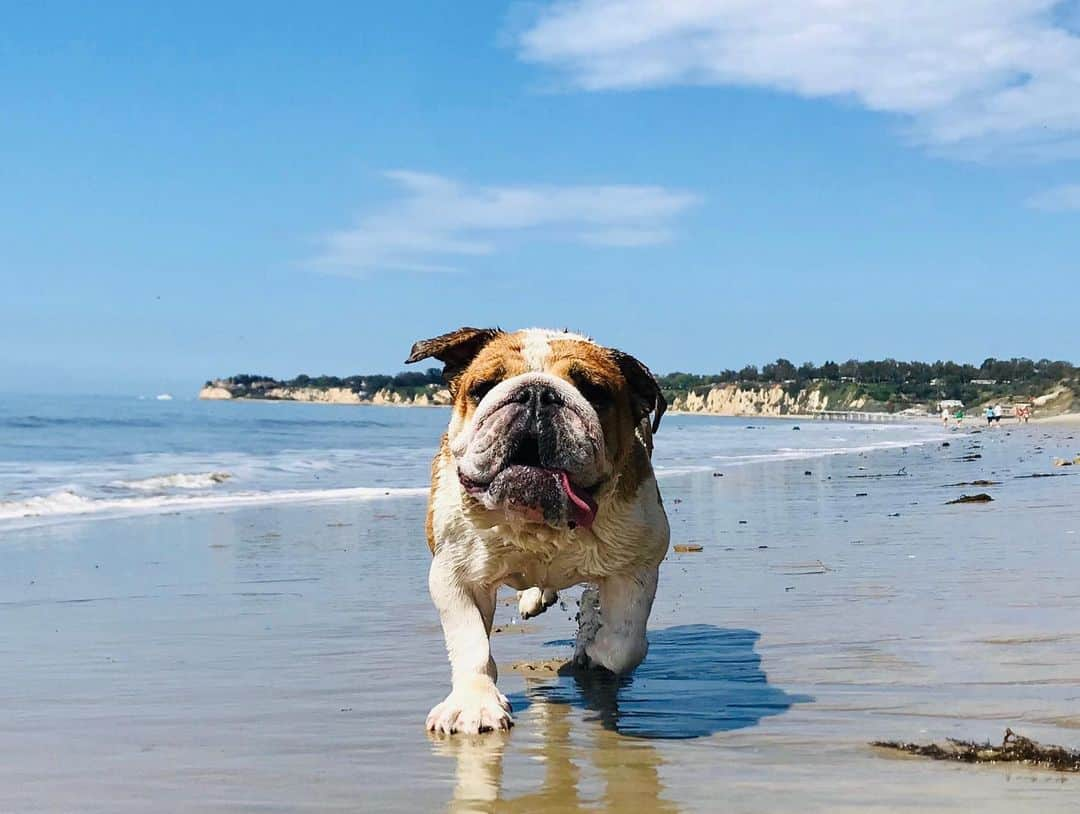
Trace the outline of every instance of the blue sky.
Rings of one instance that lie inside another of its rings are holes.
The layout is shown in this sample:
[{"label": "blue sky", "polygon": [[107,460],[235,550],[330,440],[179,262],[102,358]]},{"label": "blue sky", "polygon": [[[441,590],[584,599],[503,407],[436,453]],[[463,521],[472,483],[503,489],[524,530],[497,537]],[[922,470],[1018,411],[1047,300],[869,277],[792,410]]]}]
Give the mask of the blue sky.
[{"label": "blue sky", "polygon": [[634,0],[589,0],[562,4],[433,3],[191,4],[23,4],[7,9],[0,35],[0,370],[4,390],[191,393],[205,378],[243,371],[278,375],[396,371],[413,341],[463,324],[572,327],[639,356],[657,370],[711,371],[784,356],[797,361],[879,356],[927,359],[1022,355],[1080,360],[1080,4],[1023,0],[791,3],[739,0],[669,4]]}]

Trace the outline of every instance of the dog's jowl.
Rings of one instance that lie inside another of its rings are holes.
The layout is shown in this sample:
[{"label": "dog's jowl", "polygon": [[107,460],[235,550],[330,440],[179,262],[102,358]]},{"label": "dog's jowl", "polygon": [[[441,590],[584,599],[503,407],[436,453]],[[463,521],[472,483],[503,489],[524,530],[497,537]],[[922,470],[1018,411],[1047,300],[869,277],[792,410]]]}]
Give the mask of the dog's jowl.
[{"label": "dog's jowl", "polygon": [[496,687],[497,672],[489,643],[497,589],[505,583],[520,591],[519,609],[525,618],[542,612],[557,600],[557,591],[580,582],[596,586],[583,599],[575,656],[579,665],[623,673],[636,667],[647,654],[646,626],[656,589],[658,566],[668,547],[669,527],[651,465],[652,438],[667,404],[648,368],[632,356],[599,345],[579,334],[533,329],[511,332],[487,329],[465,328],[415,344],[408,363],[434,357],[441,362],[454,401],[449,426],[434,461],[426,531],[433,556],[428,585],[440,615],[451,666],[451,693],[429,713],[427,728],[440,733],[473,733],[512,726],[510,703]]}]

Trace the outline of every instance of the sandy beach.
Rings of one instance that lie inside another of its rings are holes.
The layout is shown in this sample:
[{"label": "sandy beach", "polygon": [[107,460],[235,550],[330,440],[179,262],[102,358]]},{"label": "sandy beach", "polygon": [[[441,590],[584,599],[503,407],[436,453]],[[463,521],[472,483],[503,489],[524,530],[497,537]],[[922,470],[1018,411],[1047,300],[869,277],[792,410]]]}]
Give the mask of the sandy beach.
[{"label": "sandy beach", "polygon": [[[671,554],[662,566],[649,659],[623,684],[554,675],[537,662],[566,657],[574,630],[575,592],[541,618],[521,624],[508,600],[497,612],[494,650],[518,723],[510,734],[436,740],[423,733],[423,716],[444,691],[447,670],[438,623],[426,593],[423,496],[407,493],[377,501],[296,503],[87,521],[78,518],[4,531],[5,567],[0,585],[0,811],[178,811],[714,811],[1075,811],[1080,804],[1080,779],[1041,770],[953,765],[890,755],[867,745],[872,740],[1000,739],[1006,726],[1048,743],[1080,747],[1080,477],[1050,460],[1080,453],[1071,425],[1034,424],[954,432],[942,443],[825,457],[674,474],[662,480],[676,543],[702,545],[700,553]],[[989,492],[995,500],[982,505],[945,505],[963,493]],[[955,486],[986,478],[994,486]]]},{"label": "sandy beach", "polygon": [[1066,413],[1055,416],[1038,417],[1033,420],[1039,424],[1053,424],[1076,425],[1080,425],[1080,413]]}]

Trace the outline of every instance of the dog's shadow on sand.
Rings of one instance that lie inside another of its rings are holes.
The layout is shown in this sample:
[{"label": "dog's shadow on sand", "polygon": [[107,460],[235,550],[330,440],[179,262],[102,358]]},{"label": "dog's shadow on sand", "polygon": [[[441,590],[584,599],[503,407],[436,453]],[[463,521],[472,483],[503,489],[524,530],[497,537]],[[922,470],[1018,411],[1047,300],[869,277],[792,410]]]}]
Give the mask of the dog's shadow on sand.
[{"label": "dog's shadow on sand", "polygon": [[[790,694],[769,682],[754,647],[760,635],[749,629],[727,629],[705,624],[672,627],[649,632],[650,649],[646,660],[630,675],[619,677],[607,672],[564,667],[554,680],[533,683],[525,692],[509,696],[516,714],[534,703],[563,704],[590,710],[604,728],[628,736],[659,739],[689,739],[755,726],[764,718],[782,714],[794,704],[814,701],[810,696]],[[555,645],[573,644],[560,641],[548,643]]]}]

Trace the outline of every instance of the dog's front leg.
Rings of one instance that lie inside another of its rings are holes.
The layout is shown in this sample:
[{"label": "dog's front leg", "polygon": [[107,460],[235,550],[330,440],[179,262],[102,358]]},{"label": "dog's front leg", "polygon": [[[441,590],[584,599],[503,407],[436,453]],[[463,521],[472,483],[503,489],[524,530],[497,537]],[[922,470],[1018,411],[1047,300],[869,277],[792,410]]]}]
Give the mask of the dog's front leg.
[{"label": "dog's front leg", "polygon": [[468,584],[445,550],[435,554],[429,574],[429,590],[439,612],[452,671],[452,690],[445,700],[431,709],[426,722],[428,730],[446,734],[471,733],[510,728],[512,723],[510,702],[496,688],[497,668],[490,654],[489,638],[494,612],[496,588],[492,586],[477,586]]},{"label": "dog's front leg", "polygon": [[614,575],[598,581],[599,590],[589,589],[582,594],[580,624],[575,652],[575,661],[580,665],[592,668],[601,667],[619,674],[631,671],[645,658],[648,648],[646,628],[657,586],[658,566],[651,566],[626,574]]}]

